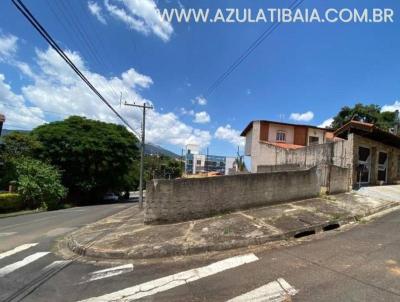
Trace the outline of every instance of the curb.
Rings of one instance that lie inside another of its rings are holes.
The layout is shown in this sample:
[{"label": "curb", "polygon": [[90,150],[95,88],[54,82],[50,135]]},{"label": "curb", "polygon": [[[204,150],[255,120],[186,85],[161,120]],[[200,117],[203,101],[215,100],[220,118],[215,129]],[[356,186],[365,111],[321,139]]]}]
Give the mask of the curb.
[{"label": "curb", "polygon": [[126,251],[116,250],[105,251],[91,247],[92,243],[88,246],[80,243],[71,236],[66,238],[66,245],[72,252],[80,256],[108,259],[142,259],[161,258],[179,256],[186,256],[208,252],[221,251],[259,245],[266,244],[264,243],[291,239],[292,238],[300,238],[302,233],[310,235],[332,230],[323,228],[335,225],[335,229],[351,223],[357,222],[364,218],[392,208],[398,207],[399,203],[394,202],[389,204],[367,210],[364,214],[360,215],[349,216],[343,219],[337,220],[333,220],[318,224],[294,230],[288,231],[282,234],[261,236],[253,238],[248,238],[240,240],[233,240],[229,242],[222,242],[215,244],[207,244],[190,247],[184,247],[165,244],[164,248],[156,249],[143,253],[144,252],[127,253]]}]

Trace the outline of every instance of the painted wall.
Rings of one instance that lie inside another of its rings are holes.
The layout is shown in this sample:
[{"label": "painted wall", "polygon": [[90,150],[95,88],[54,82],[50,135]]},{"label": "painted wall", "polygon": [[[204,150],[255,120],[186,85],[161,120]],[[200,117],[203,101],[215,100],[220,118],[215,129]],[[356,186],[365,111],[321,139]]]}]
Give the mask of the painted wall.
[{"label": "painted wall", "polygon": [[309,138],[310,136],[314,136],[319,138],[319,144],[325,143],[325,131],[323,130],[311,128],[308,128],[307,145],[309,145]]},{"label": "painted wall", "polygon": [[294,142],[294,126],[279,125],[279,124],[270,123],[269,126],[268,137],[268,141],[273,142],[277,142],[276,139],[276,135],[278,131],[282,131],[286,133],[286,143],[293,144]]}]

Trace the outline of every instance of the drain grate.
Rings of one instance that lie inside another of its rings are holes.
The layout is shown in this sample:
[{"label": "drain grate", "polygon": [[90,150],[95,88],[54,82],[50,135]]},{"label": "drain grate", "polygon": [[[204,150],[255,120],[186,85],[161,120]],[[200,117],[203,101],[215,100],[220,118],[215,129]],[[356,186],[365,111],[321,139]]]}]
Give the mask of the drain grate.
[{"label": "drain grate", "polygon": [[334,224],[330,224],[324,227],[323,228],[324,233],[326,231],[335,230],[333,229],[337,229],[341,226],[340,225],[339,223],[332,223]]},{"label": "drain grate", "polygon": [[295,233],[294,238],[299,238],[308,236],[316,234],[316,231],[314,230],[307,230],[309,231],[304,231],[296,234]]}]

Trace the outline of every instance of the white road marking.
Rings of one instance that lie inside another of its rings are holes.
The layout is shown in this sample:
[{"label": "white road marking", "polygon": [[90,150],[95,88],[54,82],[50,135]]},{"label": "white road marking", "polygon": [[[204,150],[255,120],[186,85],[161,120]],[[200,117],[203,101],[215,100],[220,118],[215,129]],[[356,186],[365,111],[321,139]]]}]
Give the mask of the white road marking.
[{"label": "white road marking", "polygon": [[282,278],[276,280],[258,288],[229,300],[226,302],[245,302],[249,301],[256,302],[279,302],[288,301],[289,296],[294,296],[298,291],[294,288]]},{"label": "white road marking", "polygon": [[3,277],[8,274],[32,262],[33,262],[46,255],[50,253],[48,252],[39,252],[28,256],[22,260],[6,266],[0,269],[0,277]]},{"label": "white road marking", "polygon": [[3,233],[0,233],[0,237],[3,237],[10,236],[18,233],[16,232],[7,232]]},{"label": "white road marking", "polygon": [[90,278],[87,280],[82,283],[84,283],[93,281],[105,278],[107,278],[119,275],[124,273],[131,272],[133,269],[133,264],[125,264],[127,265],[123,265],[116,267],[114,267],[97,271],[90,273]]},{"label": "white road marking", "polygon": [[66,264],[72,261],[73,260],[58,260],[60,261],[55,261],[48,265],[41,270],[46,271],[47,271],[54,268],[58,268],[61,267]]},{"label": "white road marking", "polygon": [[31,243],[29,244],[24,244],[6,252],[1,253],[0,255],[0,259],[2,259],[9,256],[25,250],[30,248],[31,247],[35,246],[39,243]]},{"label": "white road marking", "polygon": [[260,259],[253,253],[229,258],[211,264],[206,266],[189,270],[143,283],[135,286],[101,296],[90,298],[82,301],[88,302],[113,301],[132,301],[177,287],[221,272],[230,269],[249,263],[256,261]]}]

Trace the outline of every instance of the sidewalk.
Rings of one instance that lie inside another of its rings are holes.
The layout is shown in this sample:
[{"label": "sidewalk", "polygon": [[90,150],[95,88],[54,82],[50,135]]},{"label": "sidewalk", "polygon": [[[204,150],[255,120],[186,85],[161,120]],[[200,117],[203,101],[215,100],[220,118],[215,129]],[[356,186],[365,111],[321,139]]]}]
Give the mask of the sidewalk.
[{"label": "sidewalk", "polygon": [[[363,217],[400,205],[399,201],[379,198],[353,193],[346,193],[337,195],[305,200],[273,206],[250,209],[204,219],[172,224],[156,225],[144,225],[142,212],[135,206],[75,231],[66,238],[68,247],[77,254],[99,258],[137,259],[154,258],[193,254],[210,251],[224,250],[260,244],[267,242],[292,238],[315,232],[325,231],[333,229],[353,221],[358,221]],[[394,186],[396,191],[400,190],[400,186]]]}]

